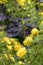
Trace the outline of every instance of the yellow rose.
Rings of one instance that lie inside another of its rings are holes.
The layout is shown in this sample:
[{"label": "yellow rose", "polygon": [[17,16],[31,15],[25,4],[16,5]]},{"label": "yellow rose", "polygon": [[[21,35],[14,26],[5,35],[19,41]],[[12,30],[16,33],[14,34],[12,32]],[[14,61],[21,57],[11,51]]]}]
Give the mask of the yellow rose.
[{"label": "yellow rose", "polygon": [[23,42],[24,45],[27,46],[31,45],[33,41],[32,37],[28,37],[30,36],[26,37],[24,41]]},{"label": "yellow rose", "polygon": [[14,46],[14,50],[17,51],[20,49],[21,49],[21,45],[19,44],[15,44]]},{"label": "yellow rose", "polygon": [[22,48],[17,51],[17,55],[20,59],[21,58],[25,55],[26,55],[27,51],[25,48],[25,47]]},{"label": "yellow rose", "polygon": [[9,38],[8,37],[4,37],[3,41],[8,44],[11,44],[11,42]]},{"label": "yellow rose", "polygon": [[31,31],[32,36],[33,35],[37,35],[39,32],[39,30],[35,28],[34,27]]},{"label": "yellow rose", "polygon": [[[24,6],[26,1],[27,0],[16,0],[16,2],[17,2],[19,6]],[[28,0],[29,5],[31,2],[31,0]]]},{"label": "yellow rose", "polygon": [[17,0],[15,1],[19,4],[17,5],[24,6],[24,4],[25,0]]}]

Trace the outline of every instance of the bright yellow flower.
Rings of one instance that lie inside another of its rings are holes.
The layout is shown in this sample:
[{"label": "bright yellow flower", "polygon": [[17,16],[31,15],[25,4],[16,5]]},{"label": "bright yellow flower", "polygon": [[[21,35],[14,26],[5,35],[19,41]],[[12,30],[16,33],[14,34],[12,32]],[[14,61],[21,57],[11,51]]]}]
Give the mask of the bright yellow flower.
[{"label": "bright yellow flower", "polygon": [[24,45],[27,46],[31,45],[33,41],[32,37],[28,36],[28,38],[27,36],[23,42]]},{"label": "bright yellow flower", "polygon": [[25,64],[21,61],[19,61],[19,63],[20,65]]},{"label": "bright yellow flower", "polygon": [[8,37],[4,37],[3,41],[8,44],[11,44],[11,42],[9,38]]},{"label": "bright yellow flower", "polygon": [[17,55],[20,59],[21,58],[25,55],[26,55],[27,51],[25,48],[25,47],[22,48],[17,51]]},{"label": "bright yellow flower", "polygon": [[15,1],[19,4],[17,5],[24,6],[25,0],[17,0]]},{"label": "bright yellow flower", "polygon": [[37,35],[39,32],[39,30],[35,28],[34,27],[31,31],[32,36],[33,35]]},{"label": "bright yellow flower", "polygon": [[15,44],[14,46],[14,50],[17,51],[20,49],[21,49],[21,45],[19,44]]},{"label": "bright yellow flower", "polygon": [[0,4],[3,4],[9,1],[5,0],[0,0]]},{"label": "bright yellow flower", "polygon": [[[16,1],[20,6],[24,6],[26,1],[27,0],[16,0]],[[29,5],[31,2],[31,0],[28,0]]]},{"label": "bright yellow flower", "polygon": [[5,46],[9,49],[7,50],[12,50],[13,49],[12,45],[7,45]]}]

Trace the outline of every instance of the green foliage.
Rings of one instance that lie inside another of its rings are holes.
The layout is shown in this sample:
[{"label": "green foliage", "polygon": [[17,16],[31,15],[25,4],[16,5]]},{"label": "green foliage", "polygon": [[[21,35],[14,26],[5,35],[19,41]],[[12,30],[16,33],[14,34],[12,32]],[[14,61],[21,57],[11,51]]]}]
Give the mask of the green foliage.
[{"label": "green foliage", "polygon": [[[5,20],[4,22],[3,21],[0,21],[0,23],[3,23],[4,27],[3,26],[2,27],[0,26],[0,65],[20,65],[19,63],[19,61],[22,61],[23,62],[23,64],[21,64],[21,65],[43,65],[43,24],[40,24],[42,20],[43,21],[43,16],[41,16],[38,14],[40,11],[41,10],[41,6],[39,6],[40,2],[38,2],[38,5],[37,2],[35,2],[36,0],[34,0],[34,2],[31,3],[31,4],[29,4],[26,2],[26,4],[24,8],[23,7],[18,6],[18,4],[16,3],[16,1],[13,0],[8,0],[8,2],[6,4],[3,4],[6,9],[4,12],[5,15],[6,15],[7,18],[7,15],[11,17],[11,19],[16,19],[16,18],[19,18],[20,19],[20,21],[22,23],[22,28],[20,28],[24,30],[24,29],[27,29],[27,28],[25,28],[25,26],[24,26],[26,23],[33,23],[33,22],[36,22],[36,27],[38,27],[39,28],[39,34],[36,36],[34,37],[34,39],[33,39],[34,41],[33,41],[33,44],[31,46],[25,47],[27,49],[27,53],[26,56],[24,56],[23,58],[19,58],[16,56],[16,51],[11,51],[11,50],[7,49],[5,42],[3,42],[3,39],[4,37],[7,36],[6,32],[4,31],[4,28],[6,27],[6,25],[8,25],[10,23],[10,20],[8,20],[7,21]],[[18,36],[16,38],[19,39],[19,42],[21,42],[21,44],[23,44],[23,41],[24,39],[20,38]],[[37,7],[40,9],[36,10],[36,5],[37,5]],[[25,17],[28,17],[28,19],[27,20],[24,19]],[[9,55],[11,54],[12,57],[13,57],[13,59]],[[0,11],[3,13],[1,10],[1,8],[0,8]],[[12,46],[14,46],[11,44]],[[15,61],[13,61],[14,59]],[[42,10],[43,10],[43,7]],[[6,54],[6,55],[3,55]],[[8,23],[6,24],[6,23]],[[2,8],[3,9],[3,8]],[[24,46],[24,45],[23,45]],[[29,47],[29,48],[28,47]],[[28,49],[27,48],[28,48]]]},{"label": "green foliage", "polygon": [[43,48],[43,43],[39,44],[38,42],[38,44],[31,47],[32,48],[28,50],[29,55],[29,59],[31,63],[30,65],[43,65],[43,50],[42,52]]}]

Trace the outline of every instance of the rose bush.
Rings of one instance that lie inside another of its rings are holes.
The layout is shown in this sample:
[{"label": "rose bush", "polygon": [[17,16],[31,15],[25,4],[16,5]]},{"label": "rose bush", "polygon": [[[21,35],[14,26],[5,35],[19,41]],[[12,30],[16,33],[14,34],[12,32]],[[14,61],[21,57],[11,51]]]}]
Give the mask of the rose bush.
[{"label": "rose bush", "polygon": [[41,0],[40,1],[38,0],[39,1],[35,0],[0,0],[0,65],[43,65],[43,4]]}]

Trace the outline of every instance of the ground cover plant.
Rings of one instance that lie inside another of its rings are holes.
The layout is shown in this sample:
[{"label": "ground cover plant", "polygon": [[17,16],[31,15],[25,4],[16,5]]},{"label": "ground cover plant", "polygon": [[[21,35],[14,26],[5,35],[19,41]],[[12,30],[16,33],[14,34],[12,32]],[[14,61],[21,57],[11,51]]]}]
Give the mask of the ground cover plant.
[{"label": "ground cover plant", "polygon": [[0,0],[0,65],[43,65],[43,0]]}]

